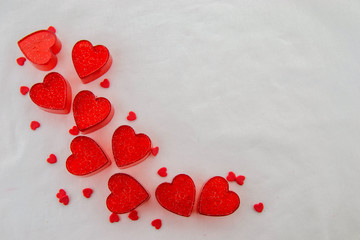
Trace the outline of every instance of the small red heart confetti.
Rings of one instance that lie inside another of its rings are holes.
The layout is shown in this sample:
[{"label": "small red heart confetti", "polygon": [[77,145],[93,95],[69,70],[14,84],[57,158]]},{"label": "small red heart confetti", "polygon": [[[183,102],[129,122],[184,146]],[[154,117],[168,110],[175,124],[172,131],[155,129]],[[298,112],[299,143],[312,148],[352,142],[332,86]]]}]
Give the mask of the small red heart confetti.
[{"label": "small red heart confetti", "polygon": [[109,218],[109,220],[111,223],[118,222],[119,222],[120,218],[119,217],[116,213],[112,213]]},{"label": "small red heart confetti", "polygon": [[139,219],[138,214],[136,210],[132,210],[129,214],[128,216],[129,218],[130,219],[134,221],[138,220]]},{"label": "small red heart confetti", "polygon": [[153,156],[157,156],[157,155],[159,151],[159,147],[154,147],[156,148],[151,148],[151,152]]},{"label": "small red heart confetti", "polygon": [[116,129],[113,135],[112,140],[112,146],[114,158],[116,163],[119,168],[124,168],[132,166],[139,163],[145,159],[150,154],[151,150],[151,142],[150,138],[146,135],[141,133],[142,134],[135,134],[135,131],[130,126],[124,125]]},{"label": "small red heart confetti", "polygon": [[255,211],[259,212],[260,213],[263,211],[264,207],[263,203],[261,202],[257,204],[254,204],[254,207]]},{"label": "small red heart confetti", "polygon": [[30,128],[33,130],[35,130],[40,127],[40,123],[36,121],[32,121],[30,125]]},{"label": "small red heart confetti", "polygon": [[112,58],[108,50],[105,46],[99,45],[94,47],[89,41],[85,40],[81,40],[75,44],[72,51],[72,58],[75,69],[80,78],[84,84],[92,81],[98,78],[107,72],[110,67],[112,63]]},{"label": "small red heart confetti", "polygon": [[165,167],[163,167],[159,169],[157,173],[158,173],[158,175],[162,177],[166,177],[167,175],[167,168]]},{"label": "small red heart confetti", "polygon": [[21,86],[20,88],[20,92],[22,95],[26,95],[29,91],[29,88],[26,86]]},{"label": "small red heart confetti", "polygon": [[66,114],[70,112],[71,104],[71,89],[70,85],[66,79],[60,74],[56,72],[51,72],[45,76],[42,83],[37,83],[31,87],[30,92],[30,97],[32,101],[42,109],[48,112],[55,113]]},{"label": "small red heart confetti", "polygon": [[79,134],[79,128],[78,130],[77,126],[73,126],[69,131],[70,134],[75,136]]},{"label": "small red heart confetti", "polygon": [[67,195],[65,190],[64,189],[60,189],[58,193],[57,192],[56,197],[60,199],[61,197],[62,199],[62,197]]},{"label": "small red heart confetti", "polygon": [[55,155],[54,154],[50,154],[49,158],[47,158],[47,162],[51,164],[53,164],[57,162],[57,159]]},{"label": "small red heart confetti", "polygon": [[212,216],[224,216],[229,215],[238,209],[240,202],[240,198],[235,192],[229,191],[229,186],[227,181],[223,177],[217,176],[210,179],[204,186],[201,193],[198,205],[198,212],[203,215]]},{"label": "small red heart confetti", "polygon": [[18,65],[23,66],[26,60],[26,58],[24,57],[18,57],[20,58],[16,58],[18,59],[16,60]]},{"label": "small red heart confetti", "polygon": [[56,29],[52,26],[49,26],[50,27],[46,30],[53,32],[54,33],[56,33]]},{"label": "small red heart confetti", "polygon": [[235,173],[230,171],[228,174],[228,176],[226,178],[229,182],[234,181],[236,180],[236,176]]},{"label": "small red heart confetti", "polygon": [[162,223],[161,219],[156,219],[152,221],[151,224],[154,228],[155,226],[155,230],[156,228],[157,230],[161,228],[162,224]]},{"label": "small red heart confetti", "polygon": [[66,196],[62,196],[59,200],[60,203],[63,203],[63,205],[68,205],[69,203],[69,199],[68,195],[64,195]]},{"label": "small red heart confetti", "polygon": [[101,83],[100,81],[100,86],[104,88],[109,88],[110,84],[109,80],[108,79],[104,79]]},{"label": "small red heart confetti", "polygon": [[89,133],[94,131],[104,126],[111,121],[114,114],[114,110],[111,104],[107,99],[102,97],[96,98],[92,92],[84,90],[80,92],[75,96],[73,104],[73,112],[74,118],[76,125],[81,132],[85,133]]},{"label": "small red heart confetti", "polygon": [[240,175],[236,177],[236,181],[239,185],[243,185],[245,180],[245,176]]},{"label": "small red heart confetti", "polygon": [[139,182],[129,175],[121,173],[112,175],[108,182],[108,186],[111,192],[106,201],[107,206],[110,211],[119,214],[127,213],[133,210],[143,203],[148,200],[150,196],[145,189]]},{"label": "small red heart confetti", "polygon": [[179,174],[173,179],[172,183],[163,183],[158,186],[155,193],[156,198],[160,205],[169,211],[182,216],[189,217],[192,212],[195,200],[195,186],[193,180],[187,175],[183,174]]},{"label": "small red heart confetti", "polygon": [[98,144],[92,139],[88,137],[84,136],[79,136],[74,138],[71,143],[70,148],[73,154],[68,157],[66,161],[66,167],[69,172],[74,175],[81,176],[92,174],[94,174],[105,168],[111,164],[106,155]]},{"label": "small red heart confetti", "polygon": [[133,121],[136,120],[137,117],[135,113],[136,112],[130,111],[127,117],[128,122],[129,121]]},{"label": "small red heart confetti", "polygon": [[85,198],[90,198],[93,192],[94,191],[90,188],[87,188],[83,189],[83,194]]},{"label": "small red heart confetti", "polygon": [[44,71],[48,71],[54,68],[57,63],[57,59],[56,55],[61,49],[61,42],[56,36],[54,32],[46,30],[40,30],[29,35],[18,41],[18,45],[20,49],[28,60],[37,68]]}]

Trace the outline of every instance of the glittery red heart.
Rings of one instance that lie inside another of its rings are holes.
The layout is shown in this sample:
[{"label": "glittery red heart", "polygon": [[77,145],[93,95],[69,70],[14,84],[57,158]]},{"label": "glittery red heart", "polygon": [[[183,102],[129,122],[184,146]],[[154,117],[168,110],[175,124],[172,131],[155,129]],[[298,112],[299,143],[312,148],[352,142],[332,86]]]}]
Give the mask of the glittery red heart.
[{"label": "glittery red heart", "polygon": [[75,96],[73,104],[73,111],[75,122],[79,130],[84,133],[89,133],[94,131],[104,126],[109,122],[110,122],[114,114],[114,110],[111,104],[107,99],[102,97],[96,98],[92,92],[88,91],[81,91]]},{"label": "glittery red heart", "polygon": [[257,204],[254,204],[254,208],[257,212],[261,213],[263,211],[264,207],[263,203],[261,202]]},{"label": "glittery red heart", "polygon": [[71,88],[67,80],[60,74],[56,72],[48,73],[44,78],[43,83],[37,83],[31,87],[29,95],[32,101],[42,109],[48,112],[66,114],[70,112],[71,104]]},{"label": "glittery red heart", "polygon": [[110,67],[112,63],[112,59],[110,54],[108,50],[105,46],[99,45],[94,47],[89,41],[85,40],[81,40],[74,45],[72,52],[72,58],[75,69],[77,73],[81,79],[83,83],[88,83],[98,78],[107,72]]},{"label": "glittery red heart", "polygon": [[182,216],[189,217],[192,212],[195,200],[195,192],[196,192],[194,183],[192,179],[187,175],[183,174],[179,174],[173,179],[172,183],[163,183],[158,186],[155,193],[156,198],[160,205],[169,211]]},{"label": "glittery red heart", "polygon": [[111,192],[106,201],[107,206],[110,211],[118,214],[127,213],[133,210],[140,205],[149,199],[149,195],[143,186],[135,179],[129,175],[120,173],[112,175],[108,182],[108,186]]},{"label": "glittery red heart", "polygon": [[97,143],[92,139],[88,137],[84,136],[80,136],[73,139],[71,143],[70,148],[73,154],[68,157],[66,163],[66,168],[70,173],[78,176],[82,176],[96,173],[111,164],[106,155]]},{"label": "glittery red heart", "polygon": [[29,35],[18,41],[18,45],[20,49],[28,60],[37,68],[44,71],[48,71],[54,68],[57,63],[57,59],[56,55],[61,49],[61,42],[52,31],[44,30],[40,30]]},{"label": "glittery red heart", "polygon": [[235,192],[229,191],[229,186],[227,181],[223,177],[217,176],[210,179],[204,186],[201,193],[198,205],[198,213],[209,216],[225,216],[230,214],[237,210],[240,204],[240,198]]},{"label": "glittery red heart", "polygon": [[146,135],[141,133],[142,134],[135,134],[134,130],[130,126],[124,125],[116,129],[113,135],[112,140],[112,146],[114,158],[116,163],[118,167],[122,168],[126,168],[137,164],[146,158],[150,154],[151,150],[151,142],[150,138]]}]

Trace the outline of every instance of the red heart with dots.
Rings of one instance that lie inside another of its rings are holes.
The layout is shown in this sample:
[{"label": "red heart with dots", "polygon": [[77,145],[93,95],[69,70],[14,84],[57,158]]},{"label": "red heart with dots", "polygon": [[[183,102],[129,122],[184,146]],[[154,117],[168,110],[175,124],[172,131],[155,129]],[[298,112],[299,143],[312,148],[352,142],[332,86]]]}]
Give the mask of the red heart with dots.
[{"label": "red heart with dots", "polygon": [[150,196],[143,186],[135,179],[129,175],[121,173],[112,175],[108,182],[108,186],[111,192],[106,201],[107,206],[110,211],[114,213],[121,214],[130,212],[149,199]]},{"label": "red heart with dots", "polygon": [[175,177],[171,183],[163,183],[158,186],[155,193],[158,203],[163,207],[169,211],[182,216],[189,217],[192,212],[195,200],[195,186],[193,180],[189,176],[184,174],[180,174]]},{"label": "red heart with dots", "polygon": [[101,45],[93,46],[89,41],[85,40],[81,40],[74,45],[72,52],[72,58],[75,69],[78,75],[83,83],[88,83],[98,78],[107,72],[110,67],[112,63],[112,58],[108,50],[105,46]]},{"label": "red heart with dots", "polygon": [[57,63],[57,59],[56,55],[61,49],[61,42],[56,36],[54,32],[46,30],[41,30],[30,34],[18,41],[18,46],[25,56],[34,66],[40,70],[47,71],[51,70],[55,67]]},{"label": "red heart with dots", "polygon": [[202,190],[199,201],[198,206],[198,213],[209,216],[224,216],[229,215],[238,209],[240,202],[240,198],[235,192],[229,191],[229,186],[227,181],[223,177],[217,176],[207,181]]},{"label": "red heart with dots", "polygon": [[53,113],[57,113],[66,114],[70,112],[71,104],[71,88],[67,80],[60,74],[56,72],[48,73],[44,78],[43,83],[37,83],[31,87],[29,95],[32,101],[42,109],[49,112]]},{"label": "red heart with dots", "polygon": [[86,134],[94,131],[104,126],[111,121],[114,114],[114,110],[111,104],[107,99],[102,97],[96,98],[92,92],[84,90],[80,92],[75,96],[73,104],[73,110],[74,118],[77,128],[82,132]]},{"label": "red heart with dots", "polygon": [[146,157],[150,154],[151,150],[151,142],[150,138],[146,135],[141,133],[142,134],[136,134],[134,130],[130,126],[124,125],[116,129],[113,135],[112,140],[112,146],[114,158],[116,163],[119,168],[126,168],[134,165],[146,159]]},{"label": "red heart with dots", "polygon": [[92,139],[88,137],[84,136],[80,136],[73,139],[71,143],[70,148],[73,154],[68,157],[66,161],[66,168],[71,174],[79,176],[83,176],[96,173],[111,164],[106,155],[97,143]]}]

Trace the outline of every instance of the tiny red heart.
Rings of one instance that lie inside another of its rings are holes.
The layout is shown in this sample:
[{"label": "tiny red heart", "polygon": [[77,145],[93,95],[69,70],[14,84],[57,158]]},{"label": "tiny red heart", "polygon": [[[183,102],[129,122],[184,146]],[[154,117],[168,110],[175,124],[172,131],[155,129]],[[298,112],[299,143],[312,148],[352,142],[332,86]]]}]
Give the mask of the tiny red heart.
[{"label": "tiny red heart", "polygon": [[136,112],[130,111],[127,117],[128,122],[129,121],[133,121],[136,120],[137,117],[135,113]]},{"label": "tiny red heart", "polygon": [[235,173],[230,171],[228,174],[228,176],[226,178],[229,182],[234,181],[236,180],[236,176]]},{"label": "tiny red heart", "polygon": [[53,32],[54,33],[56,33],[56,29],[52,26],[49,26],[50,27],[46,30]]},{"label": "tiny red heart", "polygon": [[54,154],[50,154],[49,158],[47,158],[47,162],[51,164],[53,164],[57,162],[57,158]]},{"label": "tiny red heart", "polygon": [[56,197],[60,199],[61,197],[62,199],[62,197],[67,195],[65,190],[64,189],[60,189],[58,193],[57,192]]},{"label": "tiny red heart", "polygon": [[29,91],[29,88],[26,86],[21,86],[20,88],[20,92],[22,95],[26,95]]},{"label": "tiny red heart", "polygon": [[240,175],[236,177],[236,181],[239,185],[243,185],[245,180],[245,176]]},{"label": "tiny red heart", "polygon": [[90,198],[93,192],[94,191],[90,188],[87,188],[83,189],[83,194],[85,198]]},{"label": "tiny red heart", "polygon": [[112,213],[109,218],[109,220],[111,223],[118,222],[119,222],[120,218],[119,217],[116,213]]},{"label": "tiny red heart", "polygon": [[66,196],[62,196],[59,200],[59,202],[65,204],[63,205],[68,205],[69,203],[69,199],[68,195],[64,195]]},{"label": "tiny red heart", "polygon": [[35,130],[40,127],[40,123],[36,121],[32,121],[30,125],[30,128],[33,130]]},{"label": "tiny red heart", "polygon": [[129,218],[130,219],[134,221],[138,220],[139,219],[138,214],[139,213],[135,210],[134,210],[130,212],[128,216]]},{"label": "tiny red heart", "polygon": [[156,148],[151,148],[151,152],[153,156],[157,156],[157,155],[159,151],[159,147],[154,147]]},{"label": "tiny red heart", "polygon": [[157,173],[158,173],[158,175],[162,177],[166,177],[167,175],[167,168],[165,167],[163,167],[159,169]]},{"label": "tiny red heart", "polygon": [[264,207],[263,203],[261,202],[257,204],[254,204],[254,207],[255,211],[259,212],[260,213],[263,211]]},{"label": "tiny red heart", "polygon": [[26,58],[24,57],[18,57],[20,58],[16,58],[18,59],[16,60],[18,65],[23,66],[26,60]]},{"label": "tiny red heart", "polygon": [[162,225],[162,223],[161,219],[156,219],[152,221],[151,224],[154,228],[155,226],[155,229],[160,229]]},{"label": "tiny red heart", "polygon": [[77,126],[73,126],[69,131],[70,134],[75,136],[79,134],[79,128],[78,130]]},{"label": "tiny red heart", "polygon": [[109,80],[108,79],[104,79],[101,83],[100,81],[100,86],[104,88],[109,88],[110,84]]}]

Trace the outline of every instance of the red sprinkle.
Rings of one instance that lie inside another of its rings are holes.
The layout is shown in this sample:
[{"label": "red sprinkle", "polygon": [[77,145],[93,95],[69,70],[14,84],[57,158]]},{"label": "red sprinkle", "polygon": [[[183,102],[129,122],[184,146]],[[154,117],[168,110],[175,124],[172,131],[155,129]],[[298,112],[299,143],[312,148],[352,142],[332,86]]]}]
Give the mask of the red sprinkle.
[{"label": "red sprinkle", "polygon": [[40,127],[40,123],[36,121],[32,121],[30,125],[30,128],[33,130],[35,130]]},{"label": "red sprinkle", "polygon": [[26,58],[24,57],[18,57],[20,58],[16,58],[18,59],[16,60],[18,65],[23,66],[25,61],[26,61]]},{"label": "red sprinkle", "polygon": [[69,131],[70,134],[75,136],[79,134],[79,128],[78,130],[77,126],[73,126]]},{"label": "red sprinkle", "polygon": [[90,188],[87,188],[83,189],[83,194],[85,198],[90,198],[93,192],[94,191]]},{"label": "red sprinkle", "polygon": [[151,148],[151,152],[153,156],[156,156],[157,155],[159,151],[159,147],[154,147],[156,148]]},{"label": "red sprinkle", "polygon": [[52,31],[50,32],[56,33],[56,29],[52,26],[48,26],[50,27],[46,30]]},{"label": "red sprinkle", "polygon": [[20,88],[20,92],[22,95],[26,95],[29,91],[29,88],[26,86],[21,86]]},{"label": "red sprinkle", "polygon": [[62,197],[67,195],[65,190],[64,189],[60,189],[58,193],[57,192],[56,197],[60,199],[61,197],[62,199]]},{"label": "red sprinkle", "polygon": [[116,213],[112,213],[109,218],[109,220],[111,223],[118,222],[119,222],[120,218],[119,217]]},{"label": "red sprinkle", "polygon": [[228,174],[229,175],[225,178],[230,182],[231,182],[236,180],[236,177],[235,173],[230,171]]},{"label": "red sprinkle", "polygon": [[167,175],[167,168],[165,167],[163,167],[159,169],[157,173],[158,173],[158,175],[162,177],[166,177]]},{"label": "red sprinkle", "polygon": [[100,81],[100,86],[104,88],[109,88],[110,84],[109,80],[108,79],[104,79],[101,83]]},{"label": "red sprinkle", "polygon": [[236,181],[239,185],[243,185],[244,184],[245,176],[240,175],[236,177]]},{"label": "red sprinkle", "polygon": [[160,229],[162,225],[162,223],[161,219],[156,219],[152,221],[151,224],[153,226],[157,229]]},{"label": "red sprinkle", "polygon": [[139,219],[138,214],[139,213],[135,210],[134,210],[130,212],[128,216],[129,218],[130,219],[134,221],[138,220]]},{"label": "red sprinkle", "polygon": [[255,211],[259,212],[260,213],[263,211],[264,207],[263,203],[261,202],[257,204],[254,204],[254,207]]},{"label": "red sprinkle", "polygon": [[54,154],[50,154],[49,157],[48,159],[47,157],[47,162],[51,164],[53,164],[57,162],[57,158]]},{"label": "red sprinkle", "polygon": [[129,121],[133,121],[136,120],[137,116],[136,115],[133,111],[130,111],[127,117],[128,122]]},{"label": "red sprinkle", "polygon": [[63,205],[68,205],[69,201],[69,199],[68,195],[64,195],[66,196],[62,196],[59,200],[59,202],[65,204]]}]

